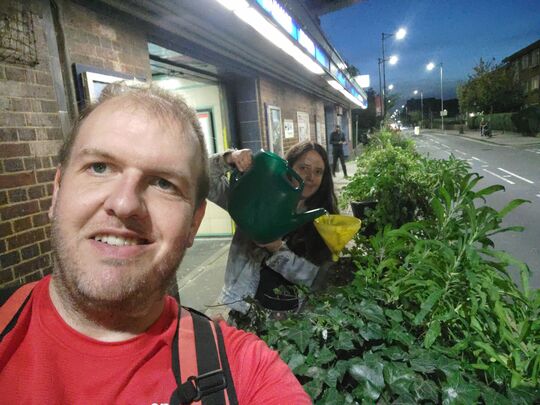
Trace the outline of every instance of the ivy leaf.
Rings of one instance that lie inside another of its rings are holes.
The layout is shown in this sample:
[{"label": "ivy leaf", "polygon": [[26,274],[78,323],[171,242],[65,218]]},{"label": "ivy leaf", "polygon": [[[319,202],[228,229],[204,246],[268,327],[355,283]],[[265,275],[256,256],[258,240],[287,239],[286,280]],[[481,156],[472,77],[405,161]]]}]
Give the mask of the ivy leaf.
[{"label": "ivy leaf", "polygon": [[331,388],[327,390],[326,390],[322,398],[321,399],[321,403],[325,404],[326,405],[343,405],[346,401],[345,396],[344,396],[335,388]]},{"label": "ivy leaf", "polygon": [[383,371],[384,367],[382,361],[356,361],[349,367],[349,373],[355,380],[359,382],[359,386],[362,390],[362,397],[369,399],[374,401],[378,399],[384,387],[384,380]]},{"label": "ivy leaf", "polygon": [[383,337],[382,327],[378,324],[370,322],[369,322],[359,329],[360,336],[361,335],[365,340],[370,341],[368,340],[382,339]]},{"label": "ivy leaf", "polygon": [[321,394],[322,390],[323,383],[322,380],[318,379],[314,379],[303,385],[303,387],[306,392],[310,397],[311,398],[316,398]]},{"label": "ivy leaf", "polygon": [[317,360],[319,364],[324,365],[328,363],[336,358],[336,353],[330,350],[329,350],[327,346],[324,346],[322,350],[318,353]]},{"label": "ivy leaf", "polygon": [[408,359],[408,357],[409,357],[407,352],[401,348],[396,346],[391,346],[383,349],[381,353],[383,357],[384,357],[390,360],[397,361]]},{"label": "ivy leaf", "polygon": [[295,342],[301,353],[304,353],[310,341],[311,337],[311,333],[309,329],[300,327],[302,325],[299,325],[293,329],[289,331],[288,337]]},{"label": "ivy leaf", "polygon": [[435,357],[435,353],[426,351],[422,351],[419,355],[411,359],[410,362],[411,367],[416,371],[424,373],[430,373],[434,372],[437,367],[437,361]]},{"label": "ivy leaf", "polygon": [[412,390],[417,400],[417,403],[421,401],[431,401],[434,403],[438,403],[438,393],[439,391],[437,386],[434,381],[428,380],[422,380],[418,379],[413,382]]},{"label": "ivy leaf", "polygon": [[395,325],[388,331],[387,338],[390,341],[396,341],[402,343],[408,347],[414,345],[414,337],[401,326],[399,325]]},{"label": "ivy leaf", "polygon": [[393,363],[387,363],[384,368],[383,372],[384,378],[386,383],[393,392],[398,395],[410,395],[411,390],[410,388],[412,384],[416,377],[414,372],[406,365],[402,363],[395,362]]},{"label": "ivy leaf", "polygon": [[302,354],[296,353],[298,354],[294,354],[288,362],[288,365],[290,369],[294,372],[296,368],[304,364],[305,360],[305,356],[302,355]]},{"label": "ivy leaf", "polygon": [[324,382],[330,387],[335,388],[337,384],[338,380],[340,380],[343,376],[344,375],[337,370],[333,368],[329,370],[328,371],[325,378],[324,377]]},{"label": "ivy leaf", "polygon": [[521,405],[538,404],[540,401],[540,389],[538,388],[528,387],[523,386],[519,387],[508,389],[508,397],[512,404],[513,405]]},{"label": "ivy leaf", "polygon": [[482,396],[484,400],[484,403],[488,404],[507,405],[512,405],[511,401],[510,400],[493,389],[489,387],[483,385],[482,390]]},{"label": "ivy leaf", "polygon": [[335,348],[339,350],[351,350],[355,349],[355,347],[353,343],[353,338],[356,338],[355,337],[351,332],[347,331],[340,333],[338,340],[335,344]]},{"label": "ivy leaf", "polygon": [[481,393],[479,388],[475,385],[466,382],[460,378],[453,382],[443,385],[442,390],[442,404],[445,405],[461,404],[465,405],[477,403],[477,401]]},{"label": "ivy leaf", "polygon": [[383,310],[380,306],[373,302],[372,301],[362,300],[358,307],[359,310],[362,316],[371,321],[385,325],[387,324],[386,318],[385,318]]}]

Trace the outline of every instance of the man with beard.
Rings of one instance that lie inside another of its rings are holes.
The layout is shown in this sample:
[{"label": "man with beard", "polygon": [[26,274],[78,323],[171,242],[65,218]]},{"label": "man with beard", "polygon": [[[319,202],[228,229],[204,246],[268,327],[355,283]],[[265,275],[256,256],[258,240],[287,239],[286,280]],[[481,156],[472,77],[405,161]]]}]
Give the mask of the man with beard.
[{"label": "man with beard", "polygon": [[[173,373],[175,344],[188,356],[195,357],[193,341],[184,327],[184,311],[166,291],[187,248],[191,247],[204,214],[208,190],[207,157],[204,139],[195,112],[180,99],[163,90],[151,86],[122,83],[111,85],[105,89],[98,103],[84,113],[61,149],[50,211],[54,263],[52,276],[48,276],[35,285],[14,326],[0,342],[0,382],[1,402],[13,404],[168,404],[178,384]],[[220,322],[216,328],[221,331],[239,404],[310,403],[309,399],[285,363],[258,338]]]}]

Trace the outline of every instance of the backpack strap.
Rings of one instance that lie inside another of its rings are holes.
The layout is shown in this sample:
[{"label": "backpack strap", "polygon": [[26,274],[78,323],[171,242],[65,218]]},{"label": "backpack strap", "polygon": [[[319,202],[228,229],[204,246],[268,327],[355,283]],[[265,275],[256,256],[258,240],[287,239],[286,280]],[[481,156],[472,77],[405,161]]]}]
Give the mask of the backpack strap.
[{"label": "backpack strap", "polygon": [[169,404],[188,404],[195,403],[203,405],[220,405],[225,404],[234,405],[238,404],[233,382],[226,354],[221,331],[219,326],[204,315],[194,310],[180,307],[180,316],[177,332],[173,342],[173,369],[178,387],[173,393]]},{"label": "backpack strap", "polygon": [[13,329],[23,309],[30,298],[31,293],[38,281],[26,284],[20,287],[13,292],[13,290],[7,291],[9,292],[3,291],[0,295],[8,299],[3,300],[2,306],[0,308],[0,341]]}]

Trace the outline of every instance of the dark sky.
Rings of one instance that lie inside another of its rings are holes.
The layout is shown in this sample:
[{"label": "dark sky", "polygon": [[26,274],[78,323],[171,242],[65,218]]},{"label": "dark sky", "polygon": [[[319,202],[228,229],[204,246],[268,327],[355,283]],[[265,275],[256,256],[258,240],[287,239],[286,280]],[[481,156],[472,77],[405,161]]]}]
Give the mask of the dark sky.
[{"label": "dark sky", "polygon": [[495,57],[497,63],[522,48],[540,39],[540,0],[472,0],[368,0],[321,17],[322,28],[330,41],[347,62],[356,66],[362,74],[369,74],[372,87],[379,93],[378,60],[382,55],[381,46],[381,33],[392,33],[401,27],[407,28],[407,35],[401,42],[389,37],[385,41],[386,55],[396,54],[400,58],[396,65],[386,65],[386,83],[395,85],[394,91],[401,96],[401,102],[413,97],[413,89],[423,90],[424,97],[440,97],[440,73],[438,68],[428,72],[425,67],[428,62],[443,63],[443,86],[445,99],[455,97],[456,84],[466,81],[481,57],[488,61]]}]

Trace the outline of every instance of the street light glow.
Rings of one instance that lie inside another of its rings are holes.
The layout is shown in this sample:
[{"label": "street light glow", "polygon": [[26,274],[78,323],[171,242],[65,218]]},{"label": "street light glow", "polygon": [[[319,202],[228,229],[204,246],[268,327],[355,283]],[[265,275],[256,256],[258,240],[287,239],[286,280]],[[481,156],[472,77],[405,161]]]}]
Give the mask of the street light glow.
[{"label": "street light glow", "polygon": [[432,62],[431,62],[427,64],[426,69],[430,71],[434,69],[435,68],[435,64]]},{"label": "street light glow", "polygon": [[416,94],[414,95],[418,94],[418,90],[414,90],[413,94]]},{"label": "street light glow", "polygon": [[398,61],[399,59],[397,55],[393,55],[389,58],[389,62],[391,65],[395,65]]},{"label": "street light glow", "polygon": [[389,90],[392,90],[394,87],[393,83],[392,85],[391,83],[388,87]]},{"label": "street light glow", "polygon": [[395,34],[396,39],[400,40],[404,38],[405,37],[407,32],[406,31],[404,28],[400,28]]}]

